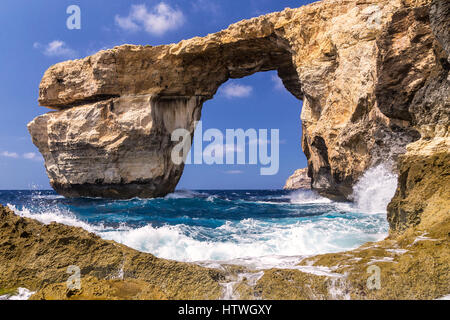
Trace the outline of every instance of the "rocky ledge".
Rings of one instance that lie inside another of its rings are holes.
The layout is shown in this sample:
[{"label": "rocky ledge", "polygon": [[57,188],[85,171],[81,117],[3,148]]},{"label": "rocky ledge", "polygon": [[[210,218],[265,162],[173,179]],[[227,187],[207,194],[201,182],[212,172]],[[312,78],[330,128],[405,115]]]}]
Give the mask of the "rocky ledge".
[{"label": "rocky ledge", "polygon": [[[23,287],[33,291],[38,291],[33,298],[42,299],[203,299],[219,299],[223,291],[220,283],[225,280],[223,272],[212,269],[203,268],[196,265],[171,261],[157,258],[150,254],[142,253],[112,241],[104,240],[82,229],[55,223],[46,225],[34,220],[17,216],[9,209],[0,205],[0,291],[11,292],[13,288]],[[66,271],[72,265],[79,267],[82,279],[81,290],[69,290],[66,283],[71,274]]]}]

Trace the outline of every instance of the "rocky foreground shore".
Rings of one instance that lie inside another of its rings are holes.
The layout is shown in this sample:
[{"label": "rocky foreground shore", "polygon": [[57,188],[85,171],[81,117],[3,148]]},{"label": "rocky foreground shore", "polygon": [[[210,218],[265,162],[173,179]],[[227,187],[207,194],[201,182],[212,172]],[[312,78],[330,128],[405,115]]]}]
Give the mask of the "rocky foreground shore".
[{"label": "rocky foreground shore", "polygon": [[[46,299],[158,299],[219,299],[222,293],[220,284],[225,278],[224,274],[217,270],[202,268],[195,265],[159,259],[150,254],[142,253],[112,241],[107,241],[82,229],[55,223],[46,225],[34,220],[17,216],[8,208],[0,207],[0,289],[8,289],[22,287],[38,292],[31,298]],[[75,265],[80,268],[82,279],[82,291],[71,291],[67,289],[66,282],[70,275],[66,272],[69,265]]]}]

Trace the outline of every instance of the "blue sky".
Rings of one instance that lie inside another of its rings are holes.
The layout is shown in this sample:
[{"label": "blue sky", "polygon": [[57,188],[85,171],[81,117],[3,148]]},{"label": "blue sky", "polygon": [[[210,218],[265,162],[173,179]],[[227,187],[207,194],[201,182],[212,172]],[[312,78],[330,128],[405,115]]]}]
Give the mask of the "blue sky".
[{"label": "blue sky", "polygon": [[[38,106],[37,100],[39,84],[43,74],[49,66],[65,60],[85,57],[97,51],[126,43],[130,44],[155,45],[173,43],[196,36],[203,36],[220,30],[237,21],[290,7],[295,8],[312,1],[270,0],[240,0],[218,1],[214,0],[154,1],[87,0],[83,1],[47,0],[32,1],[26,0],[1,0],[0,5],[0,38],[2,45],[0,52],[0,100],[1,120],[0,131],[0,189],[50,189],[42,159],[33,144],[25,125],[35,117],[50,110]],[[230,80],[220,88],[214,99],[206,102],[202,113],[203,129],[215,128],[222,129],[280,129],[280,169],[278,174],[271,176],[260,176],[259,165],[187,165],[178,188],[193,189],[254,189],[281,188],[289,175],[296,169],[306,166],[306,159],[300,147],[301,133],[300,113],[302,103],[281,87],[275,72],[265,72],[241,79]],[[66,26],[67,15],[66,10],[69,5],[78,5],[81,9],[81,30],[69,30]]]}]

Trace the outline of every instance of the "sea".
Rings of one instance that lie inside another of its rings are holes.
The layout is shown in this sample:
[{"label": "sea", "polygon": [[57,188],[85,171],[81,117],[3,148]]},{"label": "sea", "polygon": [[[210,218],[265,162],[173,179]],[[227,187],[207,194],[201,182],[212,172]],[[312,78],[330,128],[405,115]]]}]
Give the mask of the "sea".
[{"label": "sea", "polygon": [[354,249],[368,241],[379,241],[388,235],[386,208],[396,189],[397,176],[384,166],[380,165],[367,171],[357,183],[352,194],[353,202],[334,202],[310,190],[287,191],[283,190],[179,190],[162,198],[151,199],[111,200],[92,198],[67,199],[50,190],[0,190],[0,203],[8,206],[21,216],[35,219],[46,224],[54,221],[71,226],[81,227],[106,239],[118,242],[140,251],[150,253],[157,257],[212,266],[223,263],[239,264],[258,269],[275,267],[286,268],[293,266],[306,256]]}]

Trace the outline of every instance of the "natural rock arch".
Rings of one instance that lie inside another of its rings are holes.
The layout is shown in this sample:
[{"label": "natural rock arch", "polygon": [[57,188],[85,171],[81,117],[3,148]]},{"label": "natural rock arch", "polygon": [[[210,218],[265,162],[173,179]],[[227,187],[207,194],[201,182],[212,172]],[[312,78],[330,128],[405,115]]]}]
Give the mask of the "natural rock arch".
[{"label": "natural rock arch", "polygon": [[193,136],[195,122],[199,120],[203,103],[213,97],[220,85],[229,79],[240,78],[262,71],[276,70],[286,88],[298,98],[302,98],[301,86],[293,64],[292,51],[286,41],[278,36],[273,30],[262,34],[225,43],[203,40],[207,46],[193,43],[156,47],[126,45],[103,51],[85,59],[67,62],[54,66],[48,70],[41,83],[39,100],[40,104],[60,110],[37,118],[29,126],[34,141],[44,155],[51,185],[59,193],[69,197],[96,196],[112,198],[149,197],[162,196],[174,190],[181,176],[184,166],[172,163],[171,152],[175,144],[169,137],[176,128],[188,129]]},{"label": "natural rock arch", "polygon": [[199,120],[203,102],[213,97],[220,85],[230,78],[240,78],[259,71],[276,70],[288,91],[304,102],[302,113],[303,133],[302,142],[314,188],[327,196],[343,199],[350,195],[353,184],[366,168],[386,159],[394,159],[405,151],[405,146],[419,137],[412,126],[407,105],[432,72],[436,60],[433,48],[439,45],[433,36],[428,21],[428,2],[411,4],[400,1],[372,1],[328,0],[295,9],[290,9],[233,24],[227,29],[207,36],[156,47],[126,45],[103,51],[84,59],[60,63],[47,70],[40,85],[39,104],[59,110],[36,118],[28,126],[34,142],[44,156],[51,185],[64,196],[96,196],[118,198],[162,196],[173,191],[183,171],[183,165],[174,165],[169,158],[174,143],[170,141],[170,133],[177,128],[186,128],[193,134],[195,121]]}]

